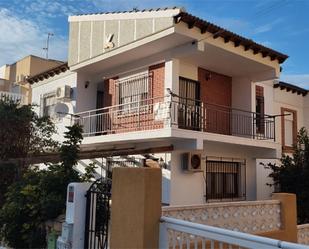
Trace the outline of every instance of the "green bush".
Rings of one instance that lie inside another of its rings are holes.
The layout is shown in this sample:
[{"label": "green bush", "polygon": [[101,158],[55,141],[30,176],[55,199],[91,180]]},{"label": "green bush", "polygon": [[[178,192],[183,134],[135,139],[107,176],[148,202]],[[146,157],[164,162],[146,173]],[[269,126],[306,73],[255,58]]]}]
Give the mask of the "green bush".
[{"label": "green bush", "polygon": [[281,192],[292,193],[296,194],[297,198],[297,205],[298,223],[300,224],[309,223],[309,139],[307,130],[303,127],[298,133],[297,142],[294,146],[294,151],[292,156],[287,155],[283,155],[281,159],[281,165],[272,164],[268,164],[267,167],[271,168],[273,172],[269,175],[273,180],[274,184],[270,184],[275,186],[276,192]]},{"label": "green bush", "polygon": [[82,139],[81,132],[81,127],[76,126],[68,127],[68,131],[65,135],[66,140],[60,148],[61,162],[60,164],[49,165],[46,169],[40,170],[37,167],[26,170],[20,180],[12,184],[8,189],[6,196],[6,200],[0,212],[0,227],[2,227],[1,236],[7,242],[9,246],[16,248],[46,248],[46,238],[45,223],[47,220],[54,219],[65,212],[66,195],[67,185],[71,182],[77,182],[81,180],[80,174],[72,168],[77,164],[79,145]]}]

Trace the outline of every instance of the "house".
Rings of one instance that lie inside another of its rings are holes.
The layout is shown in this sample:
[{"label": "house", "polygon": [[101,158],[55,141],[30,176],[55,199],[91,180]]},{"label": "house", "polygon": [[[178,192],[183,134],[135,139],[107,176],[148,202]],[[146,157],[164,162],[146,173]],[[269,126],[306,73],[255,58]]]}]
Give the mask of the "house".
[{"label": "house", "polygon": [[155,158],[163,165],[163,203],[168,205],[201,204],[207,202],[220,201],[268,199],[273,190],[266,185],[268,172],[260,163],[275,162],[294,140],[295,132],[302,126],[308,126],[309,119],[305,115],[308,102],[307,91],[277,80],[280,76],[280,64],[287,60],[287,56],[190,14],[180,8],[170,8],[70,16],[69,53],[68,62],[56,68],[28,79],[32,86],[32,102],[41,105],[36,109],[40,114],[52,114],[61,134],[65,130],[64,124],[78,122],[84,126],[84,136],[83,145],[97,149],[121,152],[128,158]]},{"label": "house", "polygon": [[62,62],[55,60],[41,58],[33,55],[29,55],[25,57],[10,65],[4,65],[0,67],[0,98],[5,97],[9,97],[15,100],[19,99],[22,103],[26,104],[31,103],[31,92],[29,83],[26,82],[27,77],[30,77],[43,72],[52,68],[62,63]]}]

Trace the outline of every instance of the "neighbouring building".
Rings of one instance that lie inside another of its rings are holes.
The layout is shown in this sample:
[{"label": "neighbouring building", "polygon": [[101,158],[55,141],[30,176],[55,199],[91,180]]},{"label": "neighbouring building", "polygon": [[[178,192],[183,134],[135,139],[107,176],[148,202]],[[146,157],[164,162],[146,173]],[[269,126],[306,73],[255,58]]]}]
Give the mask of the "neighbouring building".
[{"label": "neighbouring building", "polygon": [[[158,161],[163,167],[163,203],[168,205],[195,204],[218,201],[269,199],[272,189],[265,184],[271,180],[266,176],[270,173],[261,163],[275,162],[280,158],[282,153],[290,153],[297,131],[300,127],[309,125],[308,109],[309,105],[307,90],[277,80],[280,76],[280,64],[286,60],[287,56],[190,14],[179,8],[167,8],[147,10],[70,16],[69,53],[68,62],[29,78],[28,82],[32,84],[32,102],[38,104],[37,112],[43,115],[51,115],[59,128],[60,138],[66,124],[79,121],[84,127],[84,135],[83,146],[118,151],[127,151],[127,155],[115,159],[112,166],[141,163],[137,159],[151,158]],[[107,170],[108,160],[94,159],[99,163]],[[90,160],[80,161],[81,167]]]},{"label": "neighbouring building", "polygon": [[43,72],[63,63],[63,62],[55,60],[42,58],[32,55],[30,55],[25,57],[10,65],[4,65],[0,67],[0,98],[6,96],[11,98],[15,100],[20,99],[24,104],[31,103],[31,93],[30,84],[26,81],[27,78]]}]

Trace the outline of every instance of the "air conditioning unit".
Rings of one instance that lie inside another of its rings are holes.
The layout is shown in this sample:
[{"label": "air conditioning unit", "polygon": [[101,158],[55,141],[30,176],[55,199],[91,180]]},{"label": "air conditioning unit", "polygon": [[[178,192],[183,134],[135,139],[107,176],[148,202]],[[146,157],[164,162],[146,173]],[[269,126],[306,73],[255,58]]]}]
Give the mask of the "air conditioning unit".
[{"label": "air conditioning unit", "polygon": [[71,95],[71,87],[67,85],[60,87],[57,88],[56,93],[56,98],[59,99],[70,99]]},{"label": "air conditioning unit", "polygon": [[201,153],[194,153],[188,152],[190,153],[186,153],[182,154],[182,168],[184,171],[191,172],[201,172],[202,170],[202,157]]}]

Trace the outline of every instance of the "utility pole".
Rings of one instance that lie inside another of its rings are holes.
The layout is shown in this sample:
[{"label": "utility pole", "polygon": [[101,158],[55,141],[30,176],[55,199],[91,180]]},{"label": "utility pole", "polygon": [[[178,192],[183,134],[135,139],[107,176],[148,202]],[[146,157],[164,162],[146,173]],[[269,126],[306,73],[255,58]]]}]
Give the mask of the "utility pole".
[{"label": "utility pole", "polygon": [[49,41],[51,36],[54,36],[54,34],[49,32],[48,33],[47,35],[49,36],[47,36],[46,47],[45,47],[42,49],[46,51],[46,59],[48,59],[48,55],[49,45]]}]

